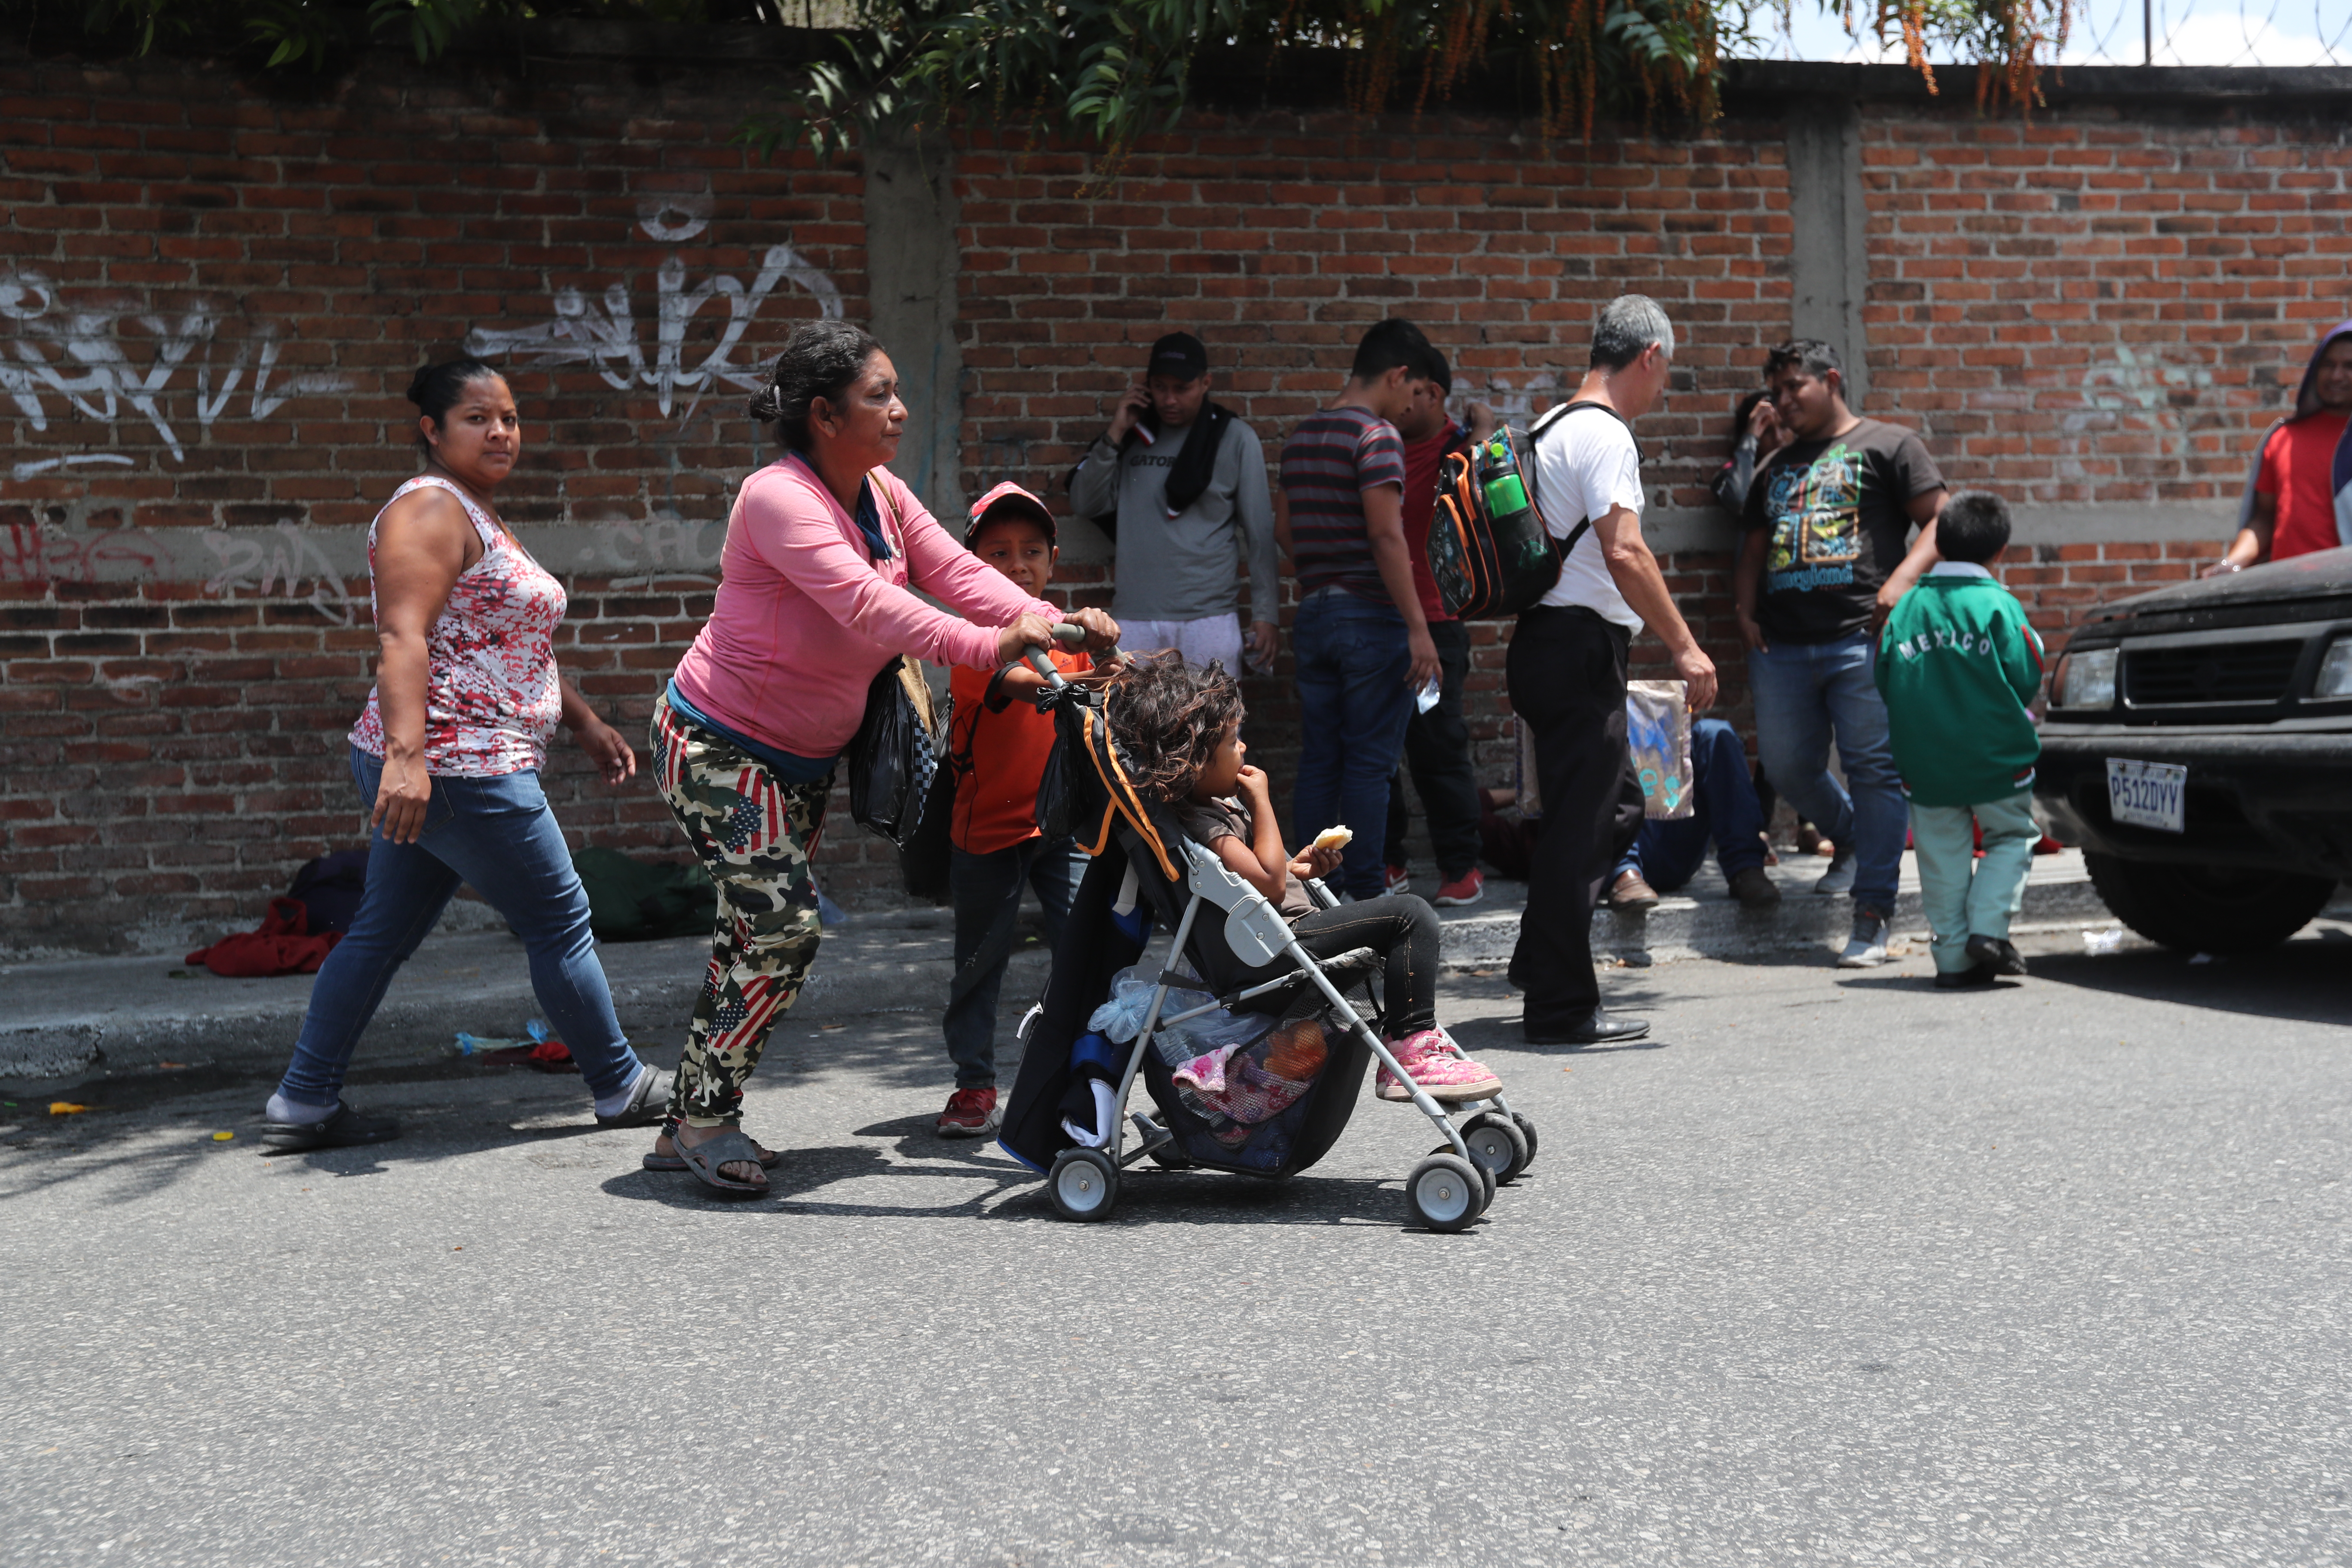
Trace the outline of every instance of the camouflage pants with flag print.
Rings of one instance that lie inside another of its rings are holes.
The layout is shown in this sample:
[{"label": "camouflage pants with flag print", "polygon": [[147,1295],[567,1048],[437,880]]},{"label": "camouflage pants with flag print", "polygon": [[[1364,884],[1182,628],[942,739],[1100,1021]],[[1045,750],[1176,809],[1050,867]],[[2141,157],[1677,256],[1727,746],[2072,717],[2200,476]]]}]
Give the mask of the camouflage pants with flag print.
[{"label": "camouflage pants with flag print", "polygon": [[739,1121],[742,1091],[772,1028],[797,995],[818,949],[822,931],[811,862],[822,830],[832,778],[801,785],[782,782],[763,763],[730,742],[682,720],[664,697],[654,709],[650,739],[658,788],[717,887],[718,909],[709,964],[694,1010],[668,1111],[670,1122],[711,1128]]}]

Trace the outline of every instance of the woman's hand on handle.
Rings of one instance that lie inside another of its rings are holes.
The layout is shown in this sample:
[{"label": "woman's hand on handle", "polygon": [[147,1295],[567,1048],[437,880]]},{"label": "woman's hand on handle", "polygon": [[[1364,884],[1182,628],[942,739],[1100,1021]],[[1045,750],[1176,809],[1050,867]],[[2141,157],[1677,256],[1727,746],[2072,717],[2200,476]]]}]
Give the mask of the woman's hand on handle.
[{"label": "woman's hand on handle", "polygon": [[1000,666],[1021,662],[1029,648],[1051,649],[1055,644],[1052,635],[1052,623],[1041,616],[1032,614],[1023,616],[1000,632],[996,659]]},{"label": "woman's hand on handle", "polygon": [[431,793],[430,776],[422,757],[404,755],[388,746],[381,775],[378,794],[371,819],[371,828],[395,844],[416,843],[425,826]]},{"label": "woman's hand on handle", "polygon": [[1088,635],[1081,647],[1088,653],[1107,652],[1118,647],[1120,632],[1118,623],[1106,612],[1097,608],[1083,608],[1071,613],[1066,618],[1085,629]]}]

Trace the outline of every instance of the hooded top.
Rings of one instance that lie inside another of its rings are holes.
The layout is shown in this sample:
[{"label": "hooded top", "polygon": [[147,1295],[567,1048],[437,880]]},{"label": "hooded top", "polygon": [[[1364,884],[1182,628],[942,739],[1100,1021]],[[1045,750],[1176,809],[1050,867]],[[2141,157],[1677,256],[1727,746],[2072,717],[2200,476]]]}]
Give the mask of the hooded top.
[{"label": "hooded top", "polygon": [[[2312,353],[2297,392],[2294,413],[2273,423],[2258,442],[2242,500],[2237,527],[2244,530],[2252,516],[2263,455],[2273,436],[2283,426],[2322,411],[2315,384],[2321,359],[2336,341],[2352,335],[2352,319],[2333,325],[2321,338]],[[2334,456],[2330,479],[2338,542],[2352,547],[2352,424],[2347,424],[2345,437],[2340,440]]]}]

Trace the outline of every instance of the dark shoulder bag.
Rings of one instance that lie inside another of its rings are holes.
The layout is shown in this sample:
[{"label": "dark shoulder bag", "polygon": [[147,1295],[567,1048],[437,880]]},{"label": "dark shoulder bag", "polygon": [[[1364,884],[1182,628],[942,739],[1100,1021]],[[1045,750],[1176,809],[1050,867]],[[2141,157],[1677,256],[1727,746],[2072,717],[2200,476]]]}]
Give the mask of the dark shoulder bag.
[{"label": "dark shoulder bag", "polygon": [[916,837],[941,754],[951,703],[935,699],[919,660],[900,654],[886,664],[870,683],[863,720],[847,750],[849,801],[853,820],[903,849]]}]

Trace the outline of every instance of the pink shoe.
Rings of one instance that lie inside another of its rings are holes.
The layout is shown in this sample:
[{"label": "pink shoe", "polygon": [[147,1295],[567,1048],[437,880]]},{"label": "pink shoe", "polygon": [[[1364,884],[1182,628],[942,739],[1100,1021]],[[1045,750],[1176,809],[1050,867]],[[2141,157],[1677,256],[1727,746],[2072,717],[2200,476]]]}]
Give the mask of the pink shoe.
[{"label": "pink shoe", "polygon": [[[1400,1042],[1391,1042],[1391,1053],[1417,1086],[1441,1103],[1486,1099],[1500,1089],[1499,1080],[1488,1070],[1465,1057],[1441,1028],[1417,1033]],[[1386,1100],[1409,1101],[1411,1091],[1383,1066],[1376,1077],[1376,1096]]]}]

